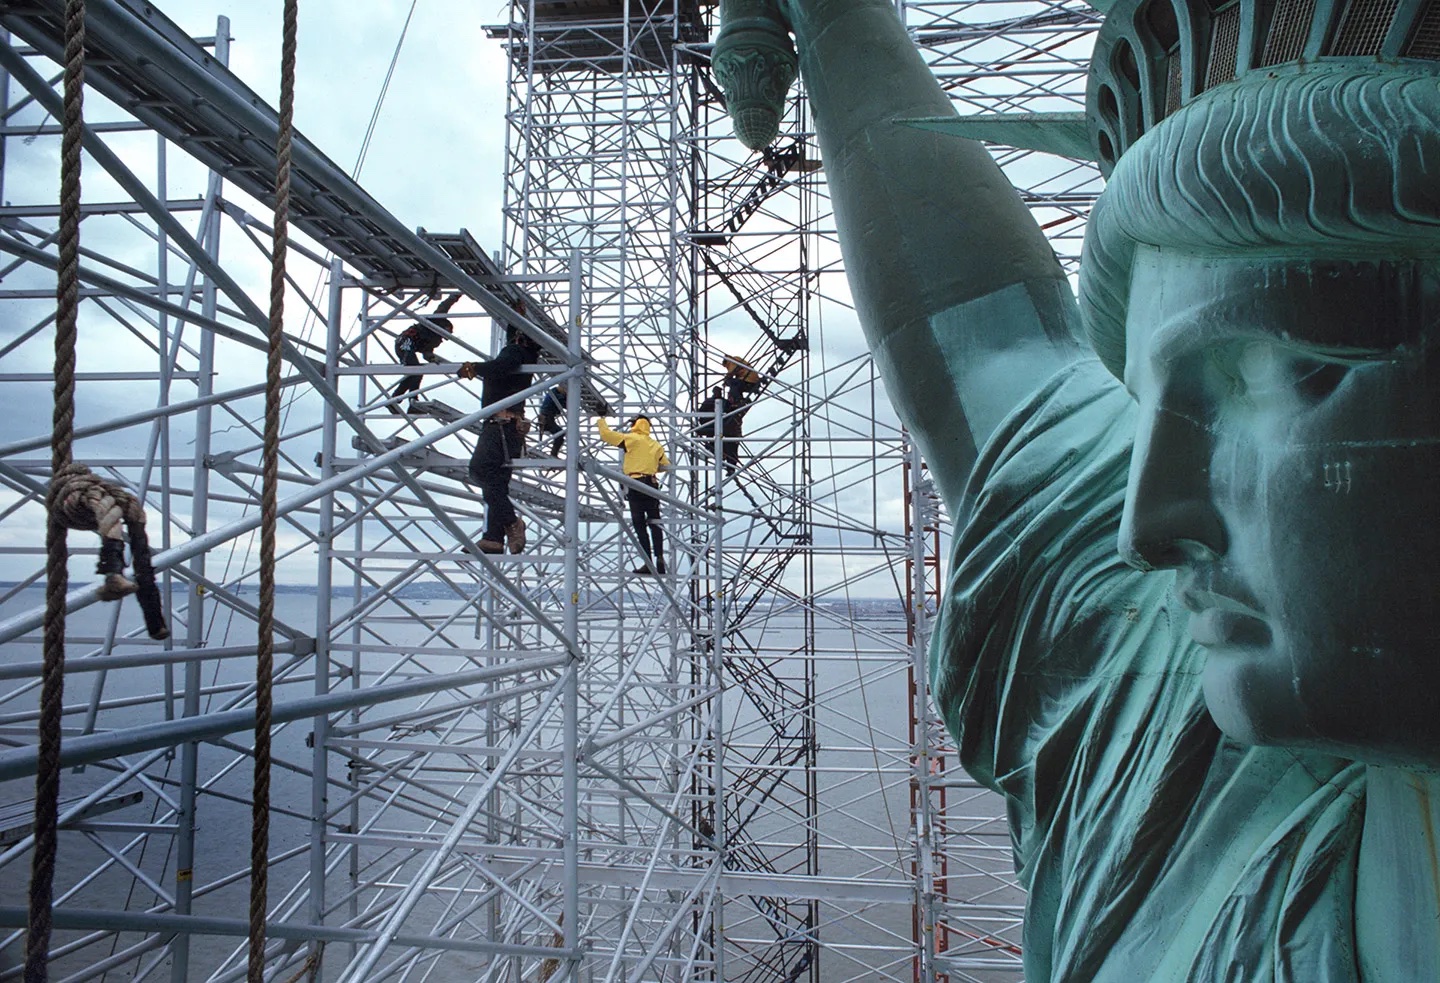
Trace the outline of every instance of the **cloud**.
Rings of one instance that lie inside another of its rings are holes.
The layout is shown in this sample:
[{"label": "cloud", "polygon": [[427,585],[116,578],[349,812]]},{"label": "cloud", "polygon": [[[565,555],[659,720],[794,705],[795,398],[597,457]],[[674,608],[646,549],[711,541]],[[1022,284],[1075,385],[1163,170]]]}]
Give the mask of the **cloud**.
[{"label": "cloud", "polygon": [[[425,0],[417,5],[378,114],[375,110],[411,4],[408,0],[307,0],[302,6],[297,61],[296,123],[300,131],[345,172],[355,167],[374,114],[375,127],[359,180],[364,189],[406,225],[441,232],[468,228],[488,251],[500,248],[508,58],[501,44],[485,37],[484,27],[508,19],[508,4],[477,5],[467,0]],[[260,98],[275,104],[279,86],[281,0],[188,0],[166,5],[166,14],[192,35],[211,35],[221,12],[230,17],[231,68]],[[810,376],[814,398],[855,375],[850,367],[865,351],[841,277],[831,275],[821,285],[829,300],[811,329]],[[4,194],[18,203],[53,203],[58,183],[58,138],[44,136],[28,144],[12,140]],[[114,348],[83,348],[82,371],[151,371],[156,354],[91,302],[82,307],[82,335],[115,337]],[[154,268],[155,240],[124,217],[94,217],[83,226],[86,245],[139,270]],[[79,387],[77,417],[81,425],[156,405],[155,384],[91,381]],[[853,382],[812,425],[815,435],[837,433],[852,441],[871,419],[893,427],[893,412]],[[226,221],[221,232],[221,263],[263,309],[266,305],[269,261],[236,224]],[[26,383],[15,407],[0,424],[0,443],[49,431],[49,384]],[[710,382],[720,373],[718,351],[748,352],[760,336],[750,316],[737,309],[719,315],[707,328],[715,351],[705,360]],[[253,448],[258,439],[236,420],[259,420],[261,400],[251,398],[214,413],[214,453]],[[263,354],[223,339],[217,342],[220,389],[255,383],[263,377]],[[757,406],[748,425],[761,446],[790,428],[794,382],[786,376],[770,404]],[[152,133],[114,134],[108,141],[141,178],[155,180],[157,144]],[[205,170],[184,153],[171,147],[166,159],[169,197],[192,198],[202,192]],[[44,332],[3,358],[3,371],[48,373],[52,357],[49,333]],[[140,457],[149,443],[149,425],[85,442],[84,453]],[[45,316],[54,306],[44,299],[8,307],[0,332],[0,346]],[[322,413],[318,398],[303,391],[287,420],[287,433],[317,424]],[[323,342],[298,293],[287,296],[287,325],[292,332]],[[112,179],[87,161],[86,201],[113,200],[121,196]],[[193,453],[194,417],[183,417],[172,426],[171,456],[181,463]],[[874,495],[869,486],[834,489],[845,512],[870,515]],[[54,274],[31,270],[12,274],[6,285],[53,289]],[[307,468],[319,446],[318,434],[293,439],[286,449]],[[320,281],[320,270],[292,254],[292,274],[305,292]],[[268,225],[270,209],[227,186],[226,198]],[[755,230],[783,228],[795,216],[759,214],[750,221]],[[86,101],[92,119],[120,119],[119,111],[98,98]],[[212,507],[211,526],[239,516],[239,507],[218,501]],[[838,247],[827,239],[811,261],[831,268]],[[25,575],[32,567],[28,559],[0,568],[0,580]],[[112,304],[141,334],[153,335],[140,314]],[[308,556],[290,562],[291,579],[306,579]],[[176,381],[172,399],[194,396],[194,382]],[[44,115],[32,108],[15,122],[39,126]],[[188,486],[191,472],[179,462],[171,481]],[[217,474],[212,483],[227,495],[239,490]],[[181,222],[194,232],[199,213],[179,212]],[[197,328],[187,327],[184,341],[192,349],[199,345]],[[370,359],[389,362],[389,351],[371,346]],[[889,504],[881,510],[882,522],[899,512]],[[184,265],[177,256],[170,265],[173,279]],[[734,299],[720,291],[717,302],[729,306]],[[788,208],[781,198],[766,207]]]}]

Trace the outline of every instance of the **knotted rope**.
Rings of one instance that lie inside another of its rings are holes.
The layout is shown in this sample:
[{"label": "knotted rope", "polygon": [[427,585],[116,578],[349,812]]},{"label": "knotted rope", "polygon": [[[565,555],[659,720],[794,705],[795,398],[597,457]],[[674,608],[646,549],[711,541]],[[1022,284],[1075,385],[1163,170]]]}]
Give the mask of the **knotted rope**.
[{"label": "knotted rope", "polygon": [[298,0],[287,0],[284,4],[280,96],[277,142],[277,162],[264,429],[263,434],[259,594],[250,895],[250,927],[247,971],[249,983],[263,983],[268,883],[268,851],[273,654],[275,555],[277,506],[281,368],[286,258],[287,254],[295,68],[298,27]]},{"label": "knotted rope", "polygon": [[[100,478],[83,465],[72,462],[51,478],[50,510],[68,529],[98,532],[102,542],[97,572],[106,576],[98,592],[102,600],[116,600],[136,592],[150,638],[160,640],[169,637],[153,569],[145,526],[146,514],[138,498],[119,485]],[[135,570],[135,582],[124,577],[124,544],[127,531]]]},{"label": "knotted rope", "polygon": [[[46,603],[43,624],[43,663],[38,732],[34,835],[24,978],[27,983],[46,983],[48,976],[48,952],[52,928],[53,880],[56,860],[65,648],[65,598],[68,588],[66,528],[56,507],[56,482],[50,482],[46,534]],[[60,207],[52,433],[52,475],[60,475],[72,461],[77,321],[79,298],[79,251],[81,152],[83,113],[85,0],[66,0]]]}]

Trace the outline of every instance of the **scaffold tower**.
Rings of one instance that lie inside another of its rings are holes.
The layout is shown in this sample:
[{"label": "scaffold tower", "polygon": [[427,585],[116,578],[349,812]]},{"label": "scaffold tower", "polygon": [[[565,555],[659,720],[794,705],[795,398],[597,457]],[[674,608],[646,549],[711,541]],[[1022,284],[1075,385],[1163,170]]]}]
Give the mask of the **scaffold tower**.
[{"label": "scaffold tower", "polygon": [[[1014,876],[1002,802],[964,776],[929,699],[925,655],[942,577],[947,520],[867,354],[852,312],[812,122],[798,88],[776,143],[753,155],[733,139],[708,59],[718,11],[710,0],[518,0],[488,28],[484,55],[507,63],[503,223],[500,242],[482,242],[464,228],[412,230],[301,134],[295,140],[280,462],[277,612],[266,979],[788,983],[1020,981],[1022,894]],[[230,21],[199,37],[144,0],[87,0],[85,183],[75,458],[144,502],[171,637],[150,639],[132,600],[100,603],[88,534],[72,533],[52,980],[245,980],[246,893],[255,699],[263,348],[278,114],[231,66]],[[0,869],[0,981],[20,978],[33,817],[45,510],[58,207],[52,175],[65,116],[57,85],[65,2],[0,3],[1,374],[15,411],[0,435],[0,554],[18,573],[0,582]],[[963,113],[1070,111],[1083,104],[1084,64],[1099,15],[1079,2],[902,3],[899,12]],[[565,387],[558,432],[531,431],[511,473],[526,541],[499,555],[479,549],[484,510],[468,462],[487,425],[511,404],[481,405],[479,383],[457,378],[458,362],[488,358],[514,329],[541,348],[520,405]],[[1088,163],[995,147],[1072,273],[1098,176]],[[641,486],[596,434],[595,415],[622,429],[644,414],[672,459],[659,481],[664,552],[648,559],[626,502]],[[396,366],[394,339],[454,292],[438,365]]]}]

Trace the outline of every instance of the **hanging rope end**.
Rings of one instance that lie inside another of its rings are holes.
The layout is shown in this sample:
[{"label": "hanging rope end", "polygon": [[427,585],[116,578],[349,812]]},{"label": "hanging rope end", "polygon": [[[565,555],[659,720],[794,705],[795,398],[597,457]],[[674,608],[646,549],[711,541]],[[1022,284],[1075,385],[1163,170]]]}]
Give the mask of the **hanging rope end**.
[{"label": "hanging rope end", "polygon": [[137,532],[136,524],[131,523],[132,551],[135,555],[135,580],[130,579],[124,573],[124,543],[120,540],[103,537],[97,572],[103,575],[104,579],[97,592],[101,601],[117,601],[135,594],[142,610],[149,638],[162,641],[170,636],[152,569],[148,565],[148,545],[145,541],[142,525]]},{"label": "hanging rope end", "polygon": [[[136,594],[150,639],[162,640],[170,636],[156,582],[145,525],[145,513],[136,497],[119,485],[99,478],[83,465],[73,462],[59,469],[52,480],[49,499],[52,519],[71,529],[100,532],[101,546],[96,571],[104,578],[97,595],[103,601],[115,601]],[[134,569],[133,580],[125,574],[125,536],[128,532]]]}]

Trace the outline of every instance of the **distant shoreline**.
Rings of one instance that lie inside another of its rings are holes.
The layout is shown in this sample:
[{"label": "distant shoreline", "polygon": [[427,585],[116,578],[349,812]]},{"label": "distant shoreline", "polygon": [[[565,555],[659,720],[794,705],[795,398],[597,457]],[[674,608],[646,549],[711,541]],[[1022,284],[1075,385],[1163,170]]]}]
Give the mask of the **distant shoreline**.
[{"label": "distant shoreline", "polygon": [[[854,597],[849,599],[823,598],[816,603],[820,608],[835,611],[847,611],[851,614],[903,616],[905,611],[903,602],[897,598]],[[408,585],[396,593],[397,597],[412,600],[459,600],[452,587],[436,582],[421,582]],[[276,593],[283,595],[315,596],[319,593],[316,585],[294,584],[276,584]],[[353,589],[348,586],[332,587],[332,597],[350,597]],[[256,591],[254,584],[246,584],[233,590],[242,595],[253,595]],[[17,581],[0,581],[0,590],[9,590],[19,585]],[[792,598],[776,595],[776,603],[792,603]],[[44,584],[37,582],[26,589],[43,590]],[[374,591],[366,587],[361,594],[368,595]],[[76,581],[71,587],[83,585]]]}]

